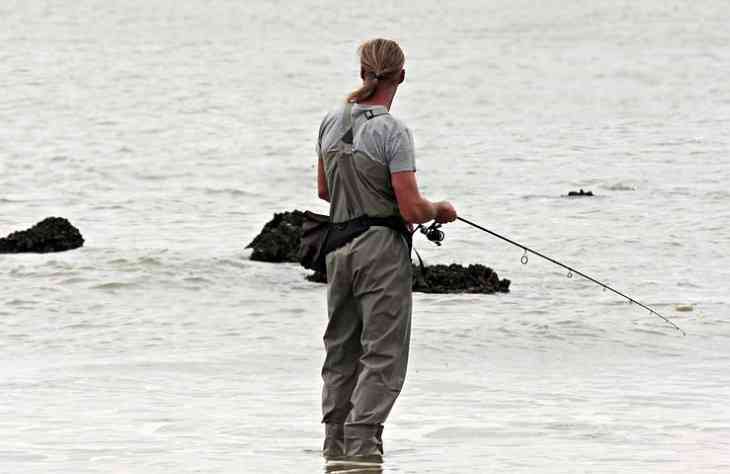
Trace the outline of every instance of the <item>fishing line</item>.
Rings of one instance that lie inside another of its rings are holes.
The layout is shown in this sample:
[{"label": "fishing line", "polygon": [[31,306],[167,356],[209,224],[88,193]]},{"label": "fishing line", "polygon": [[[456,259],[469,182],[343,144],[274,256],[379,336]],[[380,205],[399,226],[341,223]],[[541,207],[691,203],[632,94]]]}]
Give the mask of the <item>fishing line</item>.
[{"label": "fishing line", "polygon": [[[629,303],[634,303],[647,310],[652,314],[657,316],[677,330],[683,335],[687,335],[683,330],[670,320],[652,308],[617,290],[606,284],[578,270],[517,242],[461,217],[456,218],[465,223],[505,241],[524,250],[524,253],[521,258],[521,264],[527,264],[529,260],[528,253],[536,255],[552,263],[568,270],[567,278],[572,278],[574,274],[579,275],[603,287],[604,292],[607,289],[629,301]],[[428,228],[421,230],[431,240],[438,244],[443,240],[444,236],[443,232],[439,230],[440,224],[435,227],[434,224]]]}]

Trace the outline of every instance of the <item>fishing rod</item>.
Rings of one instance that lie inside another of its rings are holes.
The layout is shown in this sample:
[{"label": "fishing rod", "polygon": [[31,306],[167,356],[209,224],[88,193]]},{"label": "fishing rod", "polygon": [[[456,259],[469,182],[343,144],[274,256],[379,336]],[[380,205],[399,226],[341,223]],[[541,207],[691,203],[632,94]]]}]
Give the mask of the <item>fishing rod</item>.
[{"label": "fishing rod", "polygon": [[[521,264],[528,264],[528,252],[538,256],[550,262],[568,270],[568,277],[572,278],[574,273],[589,280],[610,291],[647,310],[652,314],[660,318],[682,334],[686,335],[685,331],[659,312],[627,295],[596,279],[578,270],[517,242],[461,217],[457,217],[456,219],[520,248],[525,252],[521,258]],[[421,226],[421,232],[425,234],[427,239],[439,245],[446,235],[440,229],[441,225],[437,223],[433,223],[430,227],[425,228]]]}]

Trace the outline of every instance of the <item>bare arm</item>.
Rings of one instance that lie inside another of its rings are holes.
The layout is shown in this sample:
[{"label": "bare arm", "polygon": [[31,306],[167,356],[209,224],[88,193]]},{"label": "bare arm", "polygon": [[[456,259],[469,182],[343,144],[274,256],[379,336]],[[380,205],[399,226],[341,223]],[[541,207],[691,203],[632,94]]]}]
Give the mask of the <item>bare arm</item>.
[{"label": "bare arm", "polygon": [[330,196],[327,184],[323,161],[320,157],[318,160],[318,173],[317,180],[318,196],[325,201],[330,202]]},{"label": "bare arm", "polygon": [[436,202],[431,202],[420,195],[414,171],[404,171],[391,174],[391,180],[402,217],[409,223],[418,224],[424,223],[434,219],[438,222],[446,223],[455,220],[456,216],[456,212],[451,204],[446,201]]}]

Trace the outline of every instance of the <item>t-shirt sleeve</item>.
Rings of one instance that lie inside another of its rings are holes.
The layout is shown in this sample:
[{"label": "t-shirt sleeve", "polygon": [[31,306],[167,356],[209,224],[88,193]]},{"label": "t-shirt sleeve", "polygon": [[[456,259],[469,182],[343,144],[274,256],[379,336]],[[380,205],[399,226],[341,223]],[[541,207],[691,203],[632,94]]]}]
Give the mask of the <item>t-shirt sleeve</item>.
[{"label": "t-shirt sleeve", "polygon": [[387,141],[386,152],[389,159],[388,166],[391,173],[406,171],[416,171],[415,162],[414,140],[411,131],[405,127],[399,127],[394,133],[390,140]]}]

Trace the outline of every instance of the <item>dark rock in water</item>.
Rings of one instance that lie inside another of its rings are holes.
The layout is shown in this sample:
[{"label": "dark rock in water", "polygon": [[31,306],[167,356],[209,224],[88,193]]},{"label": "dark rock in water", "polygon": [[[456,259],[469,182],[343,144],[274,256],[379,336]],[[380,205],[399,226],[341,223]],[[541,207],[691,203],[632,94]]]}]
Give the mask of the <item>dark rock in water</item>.
[{"label": "dark rock in water", "polygon": [[306,277],[307,280],[313,282],[318,283],[322,283],[326,284],[327,282],[327,274],[322,272],[315,271],[315,272],[307,276]]},{"label": "dark rock in water", "polygon": [[[490,268],[477,264],[466,267],[456,264],[425,266],[423,273],[420,266],[413,266],[413,290],[417,292],[430,293],[486,293],[509,292],[510,280],[504,279],[500,280],[496,273]],[[262,231],[246,248],[254,248],[250,259],[268,262],[298,262],[298,251],[301,240],[301,228],[304,216],[303,212],[295,210],[291,212],[276,213],[271,221],[267,222]],[[326,273],[315,272],[306,277],[310,282],[327,283]]]},{"label": "dark rock in water", "polygon": [[593,192],[591,191],[585,191],[582,189],[578,190],[580,191],[570,191],[568,194],[569,197],[584,196],[594,196]]},{"label": "dark rock in water", "polygon": [[[504,293],[509,292],[510,280],[506,279],[500,280],[497,274],[491,269],[479,264],[474,264],[466,267],[456,264],[447,265],[441,265],[425,266],[422,271],[420,266],[413,265],[413,291],[425,293],[481,293],[490,294],[499,292]],[[318,283],[327,283],[327,274],[316,272],[306,277],[307,280]]]},{"label": "dark rock in water", "polygon": [[23,253],[27,252],[38,253],[59,252],[74,249],[82,246],[84,242],[82,235],[67,219],[58,217],[48,217],[29,229],[12,233],[5,238],[0,238],[0,253]]},{"label": "dark rock in water", "polygon": [[414,281],[413,290],[417,292],[430,293],[485,293],[489,294],[499,292],[505,293],[509,292],[510,280],[506,279],[500,280],[497,274],[492,269],[479,264],[473,264],[466,267],[456,264],[440,265],[426,266],[422,272],[420,267],[414,266]]},{"label": "dark rock in water", "polygon": [[297,256],[301,240],[302,228],[304,213],[297,210],[291,212],[275,213],[273,219],[266,224],[259,235],[245,248],[253,248],[251,259],[259,261],[272,262],[298,262]]}]

